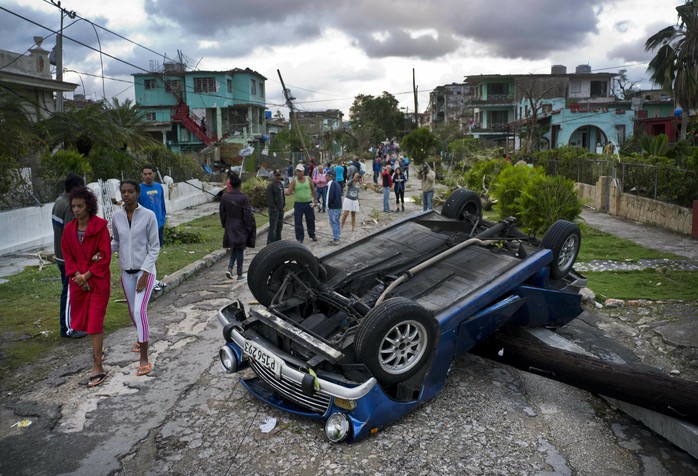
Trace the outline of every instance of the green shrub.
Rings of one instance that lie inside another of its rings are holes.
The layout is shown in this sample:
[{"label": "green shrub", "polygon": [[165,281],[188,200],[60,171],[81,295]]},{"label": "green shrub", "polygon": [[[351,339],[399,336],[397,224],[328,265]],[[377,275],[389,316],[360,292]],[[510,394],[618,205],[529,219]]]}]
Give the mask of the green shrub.
[{"label": "green shrub", "polygon": [[490,159],[480,160],[474,163],[472,167],[466,174],[465,179],[466,187],[477,192],[481,192],[485,189],[489,189],[500,172],[505,166],[510,165],[508,162],[500,158]]},{"label": "green shrub", "polygon": [[517,218],[521,226],[528,229],[533,235],[546,231],[553,222],[562,219],[574,222],[582,212],[582,204],[574,187],[574,181],[558,176],[552,177],[541,174],[532,174],[524,185],[520,195],[516,200],[516,208],[519,214]]},{"label": "green shrub", "polygon": [[492,194],[498,201],[500,213],[502,218],[513,216],[519,219],[521,214],[517,201],[528,184],[536,178],[544,175],[543,169],[539,167],[516,167],[507,163],[501,170],[494,183]]},{"label": "green shrub", "polygon": [[269,183],[269,180],[258,177],[253,177],[243,182],[241,189],[247,196],[250,201],[251,206],[255,209],[262,209],[267,208],[266,192],[266,188]]},{"label": "green shrub", "polygon": [[164,232],[164,238],[165,244],[171,245],[192,244],[204,243],[206,239],[201,233],[189,232],[171,226],[165,225]]}]

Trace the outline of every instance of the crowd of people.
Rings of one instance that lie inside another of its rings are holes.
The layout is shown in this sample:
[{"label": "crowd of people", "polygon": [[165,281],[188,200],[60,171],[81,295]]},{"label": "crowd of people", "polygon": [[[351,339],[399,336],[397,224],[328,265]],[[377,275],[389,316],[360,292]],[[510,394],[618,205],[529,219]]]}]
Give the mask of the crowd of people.
[{"label": "crowd of people", "polygon": [[[120,207],[111,218],[111,224],[98,216],[98,199],[79,176],[70,173],[64,183],[65,192],[56,200],[52,214],[54,234],[54,249],[62,284],[60,303],[60,335],[67,338],[91,337],[93,367],[86,386],[94,387],[104,382],[111,374],[104,369],[103,327],[111,289],[110,265],[113,254],[118,254],[121,282],[132,323],[136,331],[136,342],[132,350],[140,356],[136,371],[137,376],[149,375],[154,368],[148,357],[149,329],[147,310],[152,293],[165,284],[157,281],[156,262],[164,242],[164,229],[167,218],[164,188],[154,180],[157,172],[153,166],[144,165],[140,182],[128,179],[119,183],[121,202],[116,202]],[[362,187],[366,170],[360,160],[354,158],[346,162],[316,164],[315,159],[288,166],[286,187],[281,170],[266,170],[261,176],[269,180],[266,190],[269,224],[267,244],[282,240],[286,196],[294,197],[293,223],[295,240],[302,244],[306,235],[313,241],[317,241],[315,213],[327,214],[332,236],[329,244],[340,245],[342,232],[349,217],[352,231],[356,231]],[[244,252],[247,247],[256,247],[256,221],[249,199],[241,190],[242,180],[236,172],[230,172],[219,206],[219,215],[223,233],[222,247],[231,250],[225,277],[241,281],[246,279],[243,267]],[[399,150],[389,145],[376,149],[373,164],[373,180],[376,185],[380,177],[383,192],[384,212],[405,212],[405,188],[409,178],[410,158],[399,154]],[[424,164],[418,173],[422,188],[424,210],[432,209],[435,176],[429,165]],[[395,198],[395,209],[390,208],[391,192]]]}]

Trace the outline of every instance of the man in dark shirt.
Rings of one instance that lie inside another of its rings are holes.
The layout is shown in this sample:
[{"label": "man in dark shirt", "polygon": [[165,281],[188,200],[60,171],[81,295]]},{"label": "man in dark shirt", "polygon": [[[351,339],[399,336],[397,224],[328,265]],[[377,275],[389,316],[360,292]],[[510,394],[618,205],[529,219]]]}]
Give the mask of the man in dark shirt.
[{"label": "man in dark shirt", "polygon": [[85,337],[87,333],[83,331],[74,331],[70,325],[70,309],[68,305],[68,290],[69,280],[65,274],[65,262],[62,255],[61,244],[64,227],[75,218],[71,208],[70,197],[70,193],[74,190],[85,186],[83,178],[75,174],[70,173],[67,177],[64,183],[64,193],[57,198],[52,210],[52,221],[54,236],[54,252],[57,265],[59,269],[62,285],[62,290],[60,298],[60,337],[77,338]]},{"label": "man in dark shirt", "polygon": [[266,188],[266,196],[268,208],[269,224],[267,244],[272,242],[281,240],[285,203],[284,189],[281,180],[282,175],[280,170],[274,170],[271,181]]}]

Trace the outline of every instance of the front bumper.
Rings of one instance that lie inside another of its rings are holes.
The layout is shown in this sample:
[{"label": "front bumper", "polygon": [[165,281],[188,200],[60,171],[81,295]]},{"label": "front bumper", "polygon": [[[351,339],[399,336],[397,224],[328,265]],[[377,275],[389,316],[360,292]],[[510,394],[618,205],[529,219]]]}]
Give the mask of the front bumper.
[{"label": "front bumper", "polygon": [[[377,384],[376,379],[372,377],[357,386],[351,387],[336,383],[286,365],[281,365],[280,375],[275,375],[260,365],[255,365],[257,362],[251,361],[251,366],[257,375],[264,380],[277,391],[285,396],[297,401],[300,393],[312,398],[311,393],[316,393],[322,396],[347,400],[357,400],[368,394]],[[246,338],[242,334],[242,326],[235,326],[236,321],[231,321],[221,310],[218,314],[219,323],[225,328],[233,324],[229,332],[230,343],[237,347],[236,352],[244,360],[250,361],[250,357],[241,352],[245,347]],[[254,340],[254,345],[263,347],[266,352],[285,363],[284,359],[265,340]],[[312,391],[308,391],[308,380],[312,378]],[[303,331],[299,329],[297,332],[302,335]]]}]

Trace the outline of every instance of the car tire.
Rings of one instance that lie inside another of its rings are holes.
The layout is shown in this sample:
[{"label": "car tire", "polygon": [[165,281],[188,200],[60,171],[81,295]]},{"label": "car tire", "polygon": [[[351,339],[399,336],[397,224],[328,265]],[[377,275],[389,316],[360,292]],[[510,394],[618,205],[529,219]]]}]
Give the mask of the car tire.
[{"label": "car tire", "polygon": [[437,340],[438,324],[430,312],[410,299],[399,297],[395,297],[382,302],[370,310],[360,323],[355,339],[355,355],[358,361],[363,363],[381,384],[390,385],[404,381],[419,372],[431,356]]},{"label": "car tire", "polygon": [[[311,251],[301,244],[287,241],[278,241],[269,244],[261,250],[251,261],[248,272],[248,282],[249,288],[256,300],[265,307],[269,305],[280,288],[288,272],[294,272],[300,277],[302,281],[310,285],[319,277],[319,263]],[[297,294],[292,282],[288,289],[289,296]]]},{"label": "car tire", "polygon": [[459,188],[452,193],[446,200],[442,208],[441,215],[445,217],[463,221],[469,215],[476,220],[480,220],[482,216],[482,205],[480,196],[475,192],[465,188]]},{"label": "car tire", "polygon": [[554,279],[563,279],[572,269],[579,252],[581,244],[581,233],[577,224],[564,220],[558,220],[552,224],[546,232],[541,243],[542,248],[550,249],[553,254],[553,261],[550,266],[550,276]]}]

